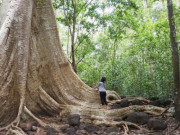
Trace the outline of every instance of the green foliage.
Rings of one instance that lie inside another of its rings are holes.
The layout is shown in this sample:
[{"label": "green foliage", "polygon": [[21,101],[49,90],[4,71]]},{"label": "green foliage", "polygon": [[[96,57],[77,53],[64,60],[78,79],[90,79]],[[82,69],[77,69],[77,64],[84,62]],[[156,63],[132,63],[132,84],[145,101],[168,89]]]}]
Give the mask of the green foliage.
[{"label": "green foliage", "polygon": [[[95,0],[78,0],[80,1],[73,0],[69,1],[59,0],[54,0],[53,4],[54,8],[58,11],[57,18],[58,22],[60,22],[64,30],[65,27],[66,29],[66,35],[64,35],[62,40],[66,42],[67,46],[63,46],[67,49],[66,53],[71,60],[72,56],[72,52],[76,53],[75,54],[76,64],[77,65],[82,62],[89,53],[91,53],[94,47],[93,43],[91,40],[92,34],[94,34],[96,29],[98,28],[98,23],[95,18],[99,18],[99,13],[95,12],[98,7],[98,5]],[[75,49],[73,52],[72,49],[72,45]],[[70,50],[72,51],[68,51],[68,50]],[[63,45],[65,44],[64,42]]]},{"label": "green foliage", "polygon": [[21,115],[20,118],[22,121],[26,121],[30,119],[29,118],[27,115]]},{"label": "green foliage", "polygon": [[42,0],[38,0],[37,3],[38,4],[42,4]]},{"label": "green foliage", "polygon": [[[79,14],[78,23],[80,27],[79,32],[80,33],[77,37],[76,52],[76,57],[79,62],[78,67],[78,74],[84,82],[91,86],[97,85],[97,84],[102,76],[106,76],[107,80],[106,85],[107,89],[115,90],[120,94],[141,96],[148,97],[159,96],[172,97],[173,93],[173,74],[171,58],[171,53],[169,33],[169,27],[165,2],[159,1],[147,1],[147,2],[135,0],[108,0],[90,3],[87,8],[82,8],[83,2],[86,2],[82,0],[80,2],[77,10]],[[68,18],[69,22],[72,23],[72,6],[71,1],[56,1],[53,6],[63,12],[69,13]],[[175,3],[175,17],[177,32],[177,38],[180,42],[180,22],[179,24],[180,16],[179,16],[180,9]],[[57,18],[60,24],[67,26],[68,22],[60,13]],[[66,3],[66,5],[62,11],[62,5]],[[77,45],[81,42],[80,46]]]}]

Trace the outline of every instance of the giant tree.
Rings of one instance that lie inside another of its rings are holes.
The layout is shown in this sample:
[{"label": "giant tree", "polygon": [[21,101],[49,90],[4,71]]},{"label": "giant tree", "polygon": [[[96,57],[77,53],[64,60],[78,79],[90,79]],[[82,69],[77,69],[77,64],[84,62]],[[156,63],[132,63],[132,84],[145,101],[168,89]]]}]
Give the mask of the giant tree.
[{"label": "giant tree", "polygon": [[168,15],[170,31],[170,35],[172,55],[173,70],[174,84],[174,95],[175,111],[175,118],[179,123],[180,121],[180,114],[179,116],[180,112],[180,84],[179,80],[180,82],[179,69],[179,60],[178,47],[176,39],[176,34],[175,23],[173,11],[173,5],[172,0],[167,0],[168,11]]},{"label": "giant tree", "polygon": [[[140,110],[155,115],[163,113],[165,109],[149,105],[141,106],[132,106],[121,109],[104,111],[99,109],[99,97],[96,91],[82,82],[72,69],[71,66],[62,49],[59,38],[59,33],[57,29],[56,21],[52,5],[51,0],[44,0],[39,2],[39,0],[3,0],[2,7],[0,13],[1,20],[0,21],[0,100],[1,98],[0,107],[0,119],[2,127],[0,129],[7,131],[7,134],[16,134],[20,135],[25,133],[18,127],[20,120],[20,115],[25,112],[38,121],[41,126],[45,127],[47,124],[38,119],[34,114],[40,114],[42,113],[50,115],[60,114],[61,117],[65,117],[73,113],[80,114],[82,119],[94,124],[101,125],[102,124],[112,126],[120,126],[125,125],[127,130],[127,125],[131,125],[137,127],[137,125],[127,122],[114,122],[113,119],[117,117],[123,118],[135,111]],[[108,95],[113,96],[120,101],[120,97],[115,92],[108,92]],[[147,102],[147,100],[143,99]]]}]

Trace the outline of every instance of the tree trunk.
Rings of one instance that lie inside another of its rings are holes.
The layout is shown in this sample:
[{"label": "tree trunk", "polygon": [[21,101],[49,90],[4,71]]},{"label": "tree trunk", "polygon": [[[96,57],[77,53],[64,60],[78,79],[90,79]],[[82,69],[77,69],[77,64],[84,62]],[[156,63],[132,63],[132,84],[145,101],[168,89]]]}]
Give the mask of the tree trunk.
[{"label": "tree trunk", "polygon": [[114,67],[116,67],[115,63],[116,57],[117,43],[117,39],[115,39],[114,44],[113,56],[112,61],[112,82],[113,82],[112,86],[112,90],[114,90],[115,86],[114,81],[116,80],[116,76],[115,72],[116,68]]},{"label": "tree trunk", "polygon": [[[0,33],[0,93],[1,100],[0,105],[1,110],[0,111],[0,119],[5,123],[13,120],[22,109],[22,104],[26,105],[31,112],[45,112],[51,114],[58,113],[59,111],[57,104],[80,105],[90,104],[88,102],[98,102],[99,96],[89,87],[82,82],[73,71],[61,47],[55,18],[51,0],[43,0],[41,4],[37,4],[38,0],[33,2],[32,0],[27,1],[25,0],[16,0],[10,2],[9,9],[2,12],[4,19],[0,21],[1,26]],[[9,2],[8,0],[4,0],[5,4]]]},{"label": "tree trunk", "polygon": [[[66,116],[73,113],[80,114],[85,119],[89,118],[93,123],[94,119],[93,116],[100,116],[105,119],[111,119],[123,115],[122,117],[129,113],[128,108],[124,110],[110,110],[105,113],[100,109],[100,101],[98,92],[83,83],[74,72],[60,45],[59,34],[57,27],[51,0],[44,0],[40,3],[36,0],[3,0],[1,15],[0,26],[0,100],[1,98],[0,107],[0,121],[3,127],[0,131],[10,129],[9,132],[15,133],[15,129],[23,134],[21,130],[17,127],[20,120],[20,116],[23,111],[27,113],[37,121],[39,122],[42,127],[46,125],[38,120],[32,113],[39,114],[44,113],[50,115],[59,114],[60,111],[61,116]],[[147,113],[156,114],[162,114],[166,109],[150,106],[136,106],[131,108],[131,112],[138,109],[146,111]],[[116,94],[110,93],[111,95],[116,97]],[[16,132],[17,135],[21,134]],[[149,109],[153,110],[155,111],[150,111]]]},{"label": "tree trunk", "polygon": [[175,110],[175,118],[179,123],[180,121],[180,94],[179,73],[179,63],[178,46],[176,40],[175,22],[174,18],[173,9],[173,5],[172,0],[167,0],[168,11],[168,15],[170,31],[170,36],[172,52],[172,58],[173,68],[174,84],[174,94]]},{"label": "tree trunk", "polygon": [[71,46],[72,58],[72,66],[75,73],[77,73],[76,61],[75,60],[75,38],[76,24],[76,5],[72,6],[74,7],[73,20],[73,26],[72,39],[71,38],[72,42]]}]

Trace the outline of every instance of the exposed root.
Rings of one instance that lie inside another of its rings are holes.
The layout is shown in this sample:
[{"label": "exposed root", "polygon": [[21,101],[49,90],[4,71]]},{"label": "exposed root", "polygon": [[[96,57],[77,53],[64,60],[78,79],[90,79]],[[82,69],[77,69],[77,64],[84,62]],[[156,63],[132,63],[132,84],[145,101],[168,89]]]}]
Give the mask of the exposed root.
[{"label": "exposed root", "polygon": [[11,134],[16,135],[26,135],[22,129],[16,126],[13,127],[13,125],[8,131],[6,134],[7,135],[13,135]]},{"label": "exposed root", "polygon": [[129,126],[130,126],[135,128],[139,130],[142,130],[142,128],[141,128],[137,125],[133,123],[124,121],[118,122],[110,120],[106,121],[108,120],[100,120],[102,121],[98,120],[94,120],[93,123],[94,125],[103,126],[110,126],[123,127],[124,131],[124,135],[128,135],[129,131],[128,125]]},{"label": "exposed root", "polygon": [[114,101],[121,100],[120,96],[114,91],[107,90],[106,93],[107,93],[107,97],[105,98],[107,98],[107,102],[111,102],[110,103]]},{"label": "exposed root", "polygon": [[127,97],[121,100],[126,100],[130,101],[137,100],[137,99],[142,101],[148,103],[151,101],[149,100],[148,100],[142,97]]},{"label": "exposed root", "polygon": [[128,135],[129,129],[127,125],[127,124],[121,126],[124,128],[124,135]]},{"label": "exposed root", "polygon": [[25,105],[24,110],[25,112],[35,120],[38,122],[41,127],[46,127],[48,125],[42,121],[34,115],[32,114],[30,110],[28,110],[28,109]]},{"label": "exposed root", "polygon": [[7,131],[6,135],[12,135],[10,134],[21,135],[26,135],[21,128],[18,127],[20,120],[20,116],[23,110],[24,100],[23,96],[20,100],[20,104],[17,116],[15,120],[13,121],[8,125],[2,128],[0,128],[0,131]]},{"label": "exposed root", "polygon": [[22,129],[18,127],[17,123],[20,121],[20,118],[16,118],[14,121],[7,126],[2,128],[0,128],[0,131],[7,131],[6,135],[13,135],[11,134],[16,135],[26,135]]},{"label": "exposed root", "polygon": [[[150,100],[148,100],[142,97],[128,97],[123,99],[117,100],[106,100],[111,104],[116,104],[121,102],[125,100],[131,101],[136,100],[140,100],[145,103],[150,103]],[[111,96],[111,95],[110,94],[110,96]]]}]

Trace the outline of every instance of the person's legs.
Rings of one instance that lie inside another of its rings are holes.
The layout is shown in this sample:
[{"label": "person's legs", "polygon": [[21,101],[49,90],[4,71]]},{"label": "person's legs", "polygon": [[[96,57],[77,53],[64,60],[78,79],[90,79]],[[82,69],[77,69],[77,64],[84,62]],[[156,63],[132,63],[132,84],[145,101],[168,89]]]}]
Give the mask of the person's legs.
[{"label": "person's legs", "polygon": [[103,96],[105,95],[103,93],[105,92],[100,92],[100,97],[102,105],[102,109],[104,109],[104,105],[105,105]]},{"label": "person's legs", "polygon": [[103,109],[105,108],[105,105],[107,110],[107,105],[106,96],[106,92],[102,92],[101,96],[102,94],[102,101],[104,106]]},{"label": "person's legs", "polygon": [[106,98],[106,92],[104,92],[103,100],[105,105],[106,105],[106,109],[108,109],[108,106]]}]

